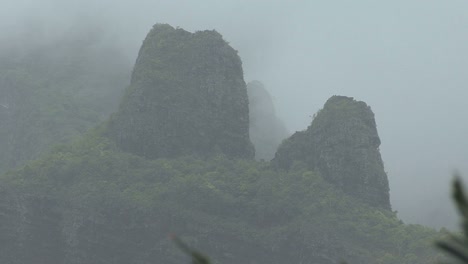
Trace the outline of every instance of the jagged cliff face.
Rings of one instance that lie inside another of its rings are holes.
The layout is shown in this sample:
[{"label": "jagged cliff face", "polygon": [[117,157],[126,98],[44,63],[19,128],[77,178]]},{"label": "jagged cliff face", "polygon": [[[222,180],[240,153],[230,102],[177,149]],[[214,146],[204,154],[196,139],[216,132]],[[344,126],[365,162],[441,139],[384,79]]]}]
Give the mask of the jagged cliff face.
[{"label": "jagged cliff face", "polygon": [[274,156],[278,146],[288,135],[288,132],[284,124],[276,115],[276,113],[272,98],[261,82],[257,81],[252,81],[247,84],[247,89],[249,98],[250,128],[250,137],[255,147],[255,159],[271,160]]},{"label": "jagged cliff face", "polygon": [[220,34],[214,31],[204,31],[192,33],[166,25],[156,24],[148,34],[140,50],[133,72],[130,86],[118,112],[110,120],[107,133],[123,150],[150,158],[171,157],[193,154],[204,156],[220,153],[233,157],[246,158],[253,158],[254,150],[249,138],[249,122],[248,101],[241,63],[238,53],[225,42]]},{"label": "jagged cliff face", "polygon": [[323,109],[318,112],[312,123],[306,131],[298,132],[282,144],[275,156],[274,162],[278,167],[288,168],[296,161],[305,162],[309,168],[318,170],[325,179],[342,189],[347,193],[357,197],[372,205],[390,209],[388,180],[384,168],[379,149],[380,143],[373,112],[364,102],[356,101],[352,98],[341,96],[333,96],[326,103]]}]

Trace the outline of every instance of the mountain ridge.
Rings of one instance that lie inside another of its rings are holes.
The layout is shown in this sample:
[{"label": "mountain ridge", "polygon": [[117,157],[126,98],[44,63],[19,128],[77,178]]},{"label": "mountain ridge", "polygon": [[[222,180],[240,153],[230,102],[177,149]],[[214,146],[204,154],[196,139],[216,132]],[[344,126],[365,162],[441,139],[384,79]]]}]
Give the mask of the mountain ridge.
[{"label": "mountain ridge", "polygon": [[[243,155],[232,155],[221,150],[204,155],[191,151],[182,151],[173,156],[151,155],[138,151],[127,151],[117,137],[120,128],[113,130],[116,120],[124,125],[138,125],[123,122],[119,113],[72,143],[57,146],[48,154],[0,176],[0,229],[1,234],[0,263],[43,264],[112,263],[118,264],[169,263],[182,263],[188,259],[167,238],[168,233],[175,233],[188,243],[211,256],[215,263],[311,263],[330,264],[345,260],[351,263],[426,263],[441,258],[430,246],[432,241],[443,234],[432,229],[417,225],[405,225],[389,207],[369,203],[357,193],[347,192],[312,162],[313,152],[303,140],[310,139],[308,133],[298,132],[285,142],[293,142],[286,169],[273,166],[277,160],[272,163],[254,160],[245,125],[249,123],[248,111],[242,109],[241,122],[233,122],[244,130],[240,139]],[[339,97],[331,101],[331,115],[326,114],[330,104],[318,113],[316,119],[325,121],[318,128],[340,127],[329,116],[355,114],[340,108],[363,110],[367,117],[371,116],[365,103],[356,103],[353,99]],[[147,91],[130,85],[122,102],[120,111],[128,105],[133,107],[126,117],[138,116],[138,100],[148,100],[144,103],[159,102],[158,96],[165,96],[151,85],[153,95],[140,97],[138,93]],[[157,81],[162,76],[172,82],[174,78],[166,72],[138,70],[134,75],[133,82],[145,84],[153,74]],[[163,24],[161,30],[168,30],[168,49],[173,51],[173,34],[180,34],[182,39],[193,34]],[[373,130],[367,119],[357,119],[358,127],[351,127],[351,139],[363,128]],[[207,30],[207,41],[225,45],[219,34]],[[362,133],[363,142],[375,147],[375,133]],[[241,96],[231,103],[243,106],[248,97]],[[234,64],[240,66],[237,55],[228,49]],[[359,185],[365,185],[360,177],[352,178]],[[135,101],[128,101],[133,92],[137,92]],[[340,136],[333,133],[324,133],[323,136]],[[189,69],[188,64],[178,65],[183,69]],[[337,138],[348,143],[349,137]],[[280,146],[278,153],[287,154]],[[145,47],[155,39],[150,38]],[[190,136],[194,130],[186,130]],[[154,62],[158,67],[158,56]],[[240,76],[237,70],[234,76]]]}]

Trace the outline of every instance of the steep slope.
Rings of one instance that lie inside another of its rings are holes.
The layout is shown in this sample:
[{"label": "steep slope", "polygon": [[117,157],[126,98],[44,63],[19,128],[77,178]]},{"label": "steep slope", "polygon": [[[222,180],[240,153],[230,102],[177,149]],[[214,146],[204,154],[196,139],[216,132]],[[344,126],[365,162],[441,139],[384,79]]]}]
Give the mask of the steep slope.
[{"label": "steep slope", "polygon": [[110,120],[107,133],[122,150],[150,158],[175,157],[191,154],[206,156],[221,153],[231,157],[253,158],[254,150],[249,138],[248,130],[249,123],[248,100],[240,58],[235,50],[228,45],[216,31],[203,31],[191,33],[179,28],[175,29],[168,25],[157,23],[149,33],[144,41],[139,53],[133,72],[130,85],[118,111]]},{"label": "steep slope", "polygon": [[[324,168],[307,162],[317,158],[308,144],[315,146],[327,155],[319,156],[323,162],[337,162],[334,157],[343,147],[347,154],[355,156],[353,139],[357,138],[362,145],[371,149],[378,147],[372,113],[364,103],[343,97],[335,97],[329,100],[312,125],[318,135],[330,134],[315,140],[309,140],[309,131],[297,133],[284,143],[275,162],[288,170],[273,169],[267,162],[255,162],[246,126],[249,122],[246,107],[247,96],[242,78],[239,58],[215,31],[206,31],[193,34],[165,25],[156,25],[145,40],[132,77],[132,82],[117,114],[107,123],[71,144],[58,146],[50,153],[16,170],[0,175],[0,263],[29,264],[71,264],[86,263],[105,264],[182,263],[187,259],[167,237],[168,233],[175,233],[188,243],[212,257],[215,263],[309,263],[330,264],[345,260],[351,263],[432,263],[438,256],[430,245],[440,234],[431,229],[414,225],[404,225],[386,206],[374,206],[354,192],[343,192],[344,187],[331,179],[345,180],[338,175],[323,173]],[[352,179],[363,185],[362,179],[353,174]],[[185,84],[196,80],[196,76],[200,78],[194,87]],[[206,124],[217,133],[203,130]],[[198,71],[195,75],[185,74],[193,70]],[[192,142],[191,136],[203,143]],[[331,166],[332,173],[341,171]],[[233,123],[225,126],[215,122]],[[187,116],[178,114],[180,108]],[[6,113],[0,111],[0,117],[4,118]]]},{"label": "steep slope", "polygon": [[118,151],[108,139],[88,137],[72,145],[59,148],[51,155],[28,165],[20,170],[0,177],[0,223],[2,245],[0,263],[45,264],[92,263],[138,264],[147,263],[186,263],[185,256],[167,237],[170,232],[176,234],[192,246],[207,254],[217,263],[270,263],[274,264],[293,263],[309,263],[330,264],[345,260],[352,263],[433,263],[438,256],[431,242],[440,235],[433,230],[417,225],[405,225],[390,211],[367,205],[324,180],[320,175],[301,166],[294,166],[286,173],[272,170],[263,163],[245,160],[234,160],[219,156],[208,160],[189,157],[168,160],[164,159],[151,160]]},{"label": "steep slope", "polygon": [[[0,50],[0,172],[24,164],[25,161],[36,158],[42,153],[48,151],[54,144],[68,142],[72,137],[83,134],[87,130],[105,120],[113,112],[117,109],[123,90],[128,83],[129,75],[129,68],[121,53],[110,43],[104,38],[104,32],[92,30],[88,28],[83,28],[57,37],[56,41],[38,44],[34,44],[36,40],[25,37],[29,42],[16,44],[7,50]],[[11,44],[18,40],[11,39]]]},{"label": "steep slope", "polygon": [[277,117],[272,98],[261,82],[257,81],[252,81],[247,84],[247,90],[249,98],[250,129],[249,131],[251,140],[255,147],[255,155],[256,159],[271,160],[274,156],[279,145],[289,134],[283,122]]},{"label": "steep slope", "polygon": [[366,203],[390,209],[388,181],[379,150],[380,141],[377,131],[373,112],[364,102],[356,101],[352,98],[341,96],[333,96],[325,104],[322,110],[317,113],[311,125],[305,131],[297,132],[280,146],[273,162],[280,168],[288,169],[296,161],[306,162],[308,168],[316,170],[321,173],[326,180],[348,193],[365,201]]}]

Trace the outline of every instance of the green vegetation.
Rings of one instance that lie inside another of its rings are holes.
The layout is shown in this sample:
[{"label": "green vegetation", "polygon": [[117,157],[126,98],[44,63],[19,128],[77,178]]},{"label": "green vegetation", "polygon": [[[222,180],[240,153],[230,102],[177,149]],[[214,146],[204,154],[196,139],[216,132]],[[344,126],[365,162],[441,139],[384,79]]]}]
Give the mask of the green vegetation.
[{"label": "green vegetation", "polygon": [[444,240],[437,241],[437,246],[444,251],[457,260],[456,264],[457,263],[468,263],[468,200],[463,189],[460,178],[456,177],[453,187],[453,197],[457,207],[462,217],[462,234],[450,234],[449,237]]},{"label": "green vegetation", "polygon": [[303,161],[309,169],[319,172],[323,175],[324,179],[338,187],[348,194],[356,197],[366,203],[384,208],[390,209],[388,178],[385,172],[379,149],[380,143],[373,112],[367,104],[349,97],[341,96],[332,96],[315,116],[310,126],[305,131],[297,132],[281,144],[272,162],[276,167],[288,170],[295,161]]},{"label": "green vegetation", "polygon": [[237,158],[254,158],[254,149],[249,139],[249,110],[247,93],[240,59],[235,50],[215,31],[203,31],[192,33],[164,24],[156,24],[148,34],[141,48],[132,74],[131,83],[117,113],[110,119],[106,133],[124,151],[151,158],[173,158],[186,155],[210,156],[220,153]]},{"label": "green vegetation", "polygon": [[[440,235],[431,229],[416,225],[405,225],[390,211],[368,206],[343,193],[315,172],[309,170],[299,162],[287,173],[273,171],[267,163],[244,160],[232,160],[223,155],[204,160],[189,156],[173,159],[150,160],[118,151],[110,140],[89,135],[73,144],[59,147],[49,156],[28,164],[19,171],[6,174],[1,179],[1,224],[4,236],[9,238],[5,251],[0,254],[0,261],[7,264],[19,256],[24,256],[23,263],[31,263],[27,259],[41,259],[45,263],[91,263],[103,263],[110,258],[115,259],[114,263],[138,263],[158,259],[165,263],[181,263],[184,257],[167,239],[168,233],[180,234],[183,240],[211,256],[215,263],[247,263],[254,260],[259,263],[282,263],[306,261],[331,264],[343,258],[352,263],[425,263],[438,257],[429,245]],[[44,250],[32,250],[39,240]]]},{"label": "green vegetation", "polygon": [[[247,96],[240,58],[216,31],[189,32],[158,24],[149,33],[142,46],[131,79],[119,109],[108,121],[69,144],[58,145],[38,159],[0,176],[0,263],[30,264],[97,263],[129,264],[154,263],[182,263],[190,256],[194,263],[206,264],[209,260],[189,247],[194,247],[210,256],[213,263],[313,263],[330,264],[345,260],[351,263],[428,263],[441,258],[430,246],[442,233],[419,225],[406,225],[389,209],[387,180],[378,149],[379,142],[373,114],[368,106],[351,98],[334,96],[325,105],[307,131],[297,133],[282,144],[272,163],[253,160],[253,149],[248,136],[249,118]],[[47,60],[25,59],[35,67],[1,65],[8,70],[0,71],[1,88],[11,106],[1,108],[0,136],[8,135],[8,139],[0,138],[2,150],[1,165],[10,168],[38,155],[55,142],[67,142],[100,120],[98,100],[106,98],[107,89],[94,92],[99,83],[109,88],[114,70],[99,80],[81,53],[66,60]],[[188,256],[178,250],[167,237],[171,233],[180,235],[176,242]],[[122,85],[121,76],[112,80]]]}]

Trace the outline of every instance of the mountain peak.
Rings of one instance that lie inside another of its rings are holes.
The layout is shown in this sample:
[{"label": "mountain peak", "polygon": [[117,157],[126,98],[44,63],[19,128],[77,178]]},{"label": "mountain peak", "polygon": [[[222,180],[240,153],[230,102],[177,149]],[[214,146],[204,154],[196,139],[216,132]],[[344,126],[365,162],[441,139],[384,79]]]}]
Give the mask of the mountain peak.
[{"label": "mountain peak", "polygon": [[357,197],[372,205],[390,209],[388,179],[385,172],[379,149],[380,143],[375,121],[374,114],[369,106],[365,102],[355,100],[351,97],[339,96],[332,96],[325,104],[323,108],[316,115],[311,125],[305,131],[297,132],[280,146],[273,162],[276,166],[288,169],[296,161],[305,162],[309,168],[319,171],[325,179],[337,186],[347,193]]},{"label": "mountain peak", "polygon": [[214,30],[200,31],[193,33],[165,24],[156,24],[148,34],[141,47],[133,72],[130,85],[118,111],[110,120],[107,133],[122,150],[150,158],[169,158],[186,155],[207,156],[218,153],[237,158],[253,158],[254,150],[249,138],[249,123],[248,100],[241,61],[236,51],[225,42],[220,34]]}]

